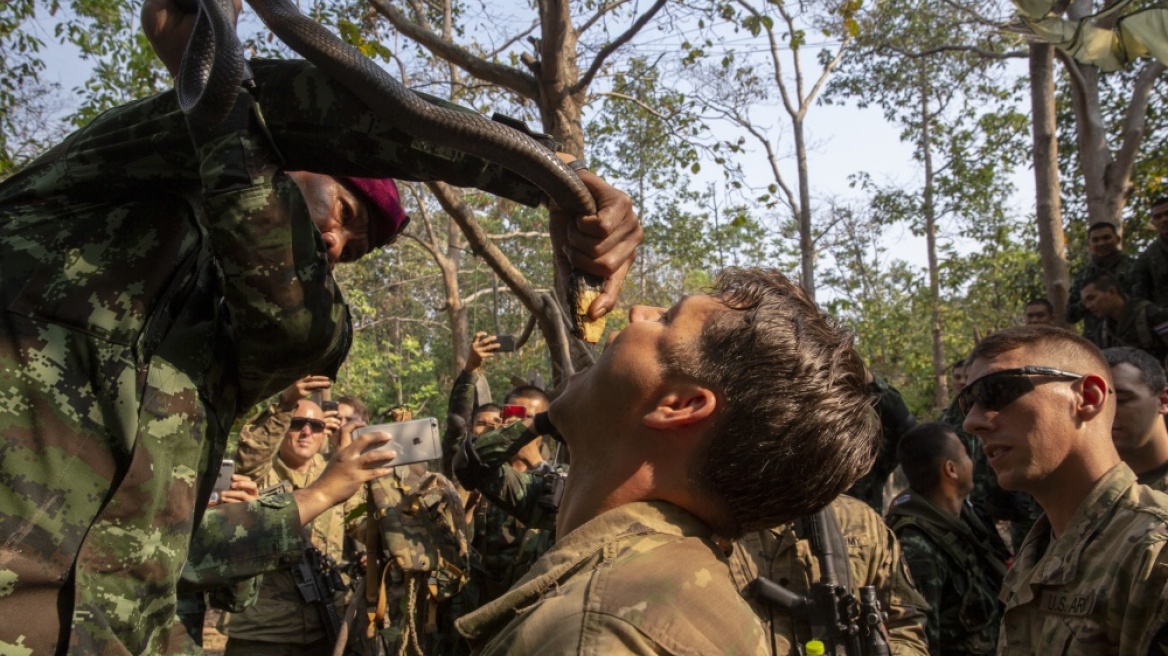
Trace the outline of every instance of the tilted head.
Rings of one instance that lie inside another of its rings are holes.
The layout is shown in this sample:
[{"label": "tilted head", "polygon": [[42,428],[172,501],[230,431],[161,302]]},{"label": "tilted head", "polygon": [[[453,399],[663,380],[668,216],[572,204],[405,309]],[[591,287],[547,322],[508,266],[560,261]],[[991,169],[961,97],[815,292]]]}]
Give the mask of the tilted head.
[{"label": "tilted head", "polygon": [[394,180],[329,176],[310,172],[298,171],[288,173],[289,178],[296,183],[306,202],[310,216],[320,232],[324,243],[330,268],[341,262],[353,262],[376,249],[393,242],[409,223],[409,217],[405,214]]},{"label": "tilted head", "polygon": [[472,413],[471,422],[471,433],[476,436],[481,435],[486,432],[498,428],[502,425],[501,415],[502,409],[499,405],[492,403],[486,403],[476,407]]},{"label": "tilted head", "polygon": [[878,445],[879,423],[863,366],[850,335],[819,310],[803,290],[776,270],[730,269],[719,275],[711,294],[686,297],[670,309],[634,307],[627,327],[611,336],[604,352],[594,367],[574,377],[552,407],[552,418],[572,448],[574,468],[609,458],[630,460],[630,467],[646,462],[657,471],[683,470],[687,492],[715,511],[703,518],[722,534],[732,538],[746,531],[777,525],[818,510],[870,468]]},{"label": "tilted head", "polygon": [[965,413],[964,429],[981,437],[986,455],[1003,489],[1033,492],[1050,489],[1071,474],[1096,474],[1118,460],[1109,436],[1115,409],[1110,370],[1098,348],[1080,336],[1059,328],[1036,325],[1009,328],[982,339],[969,355],[969,382],[956,401]]},{"label": "tilted head", "polygon": [[953,429],[936,421],[917,425],[902,435],[897,448],[898,459],[911,488],[928,496],[944,484],[963,497],[973,490],[973,463],[968,452]]},{"label": "tilted head", "polygon": [[1118,319],[1126,304],[1126,298],[1116,279],[1109,274],[1101,273],[1090,277],[1085,280],[1080,292],[1083,306],[1098,317]]}]

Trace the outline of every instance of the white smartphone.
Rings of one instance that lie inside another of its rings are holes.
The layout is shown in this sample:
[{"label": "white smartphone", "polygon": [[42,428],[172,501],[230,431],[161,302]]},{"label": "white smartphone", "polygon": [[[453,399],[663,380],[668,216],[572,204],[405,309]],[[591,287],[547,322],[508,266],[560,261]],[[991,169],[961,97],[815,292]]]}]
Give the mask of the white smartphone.
[{"label": "white smartphone", "polygon": [[395,453],[395,458],[389,465],[396,466],[441,459],[442,454],[438,421],[434,418],[423,418],[410,421],[368,426],[356,430],[353,435],[354,439],[368,432],[382,432],[392,436],[391,440],[366,451],[386,449]]}]

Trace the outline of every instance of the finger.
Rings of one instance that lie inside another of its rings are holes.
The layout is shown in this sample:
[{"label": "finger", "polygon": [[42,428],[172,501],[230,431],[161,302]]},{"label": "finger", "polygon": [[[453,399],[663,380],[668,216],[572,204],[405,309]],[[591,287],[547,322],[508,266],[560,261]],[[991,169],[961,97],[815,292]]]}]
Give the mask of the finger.
[{"label": "finger", "polygon": [[604,290],[592,303],[589,307],[589,316],[593,319],[598,319],[604,316],[615,307],[621,288],[635,259],[630,259],[616,272],[605,281]]},{"label": "finger", "polygon": [[594,174],[586,170],[581,170],[576,173],[596,200],[598,210],[597,214],[583,217],[572,217],[580,230],[595,237],[602,237],[613,232],[620,226],[631,223],[638,223],[631,198],[626,194],[613,187]]}]

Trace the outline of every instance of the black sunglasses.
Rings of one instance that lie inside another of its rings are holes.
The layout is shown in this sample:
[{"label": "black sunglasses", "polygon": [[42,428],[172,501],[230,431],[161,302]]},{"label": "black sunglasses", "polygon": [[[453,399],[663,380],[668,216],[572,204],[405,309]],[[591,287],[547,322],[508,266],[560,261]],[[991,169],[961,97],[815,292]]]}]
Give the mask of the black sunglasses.
[{"label": "black sunglasses", "polygon": [[313,433],[319,433],[324,431],[326,427],[325,421],[318,419],[298,417],[291,419],[290,426],[290,430],[297,432],[303,429],[306,425],[311,427]]},{"label": "black sunglasses", "polygon": [[964,387],[956,396],[956,404],[961,416],[966,416],[975,404],[988,411],[1000,411],[1037,387],[1031,376],[1040,376],[1064,380],[1078,380],[1085,375],[1041,366],[1028,366],[1019,368],[998,371],[982,377]]}]

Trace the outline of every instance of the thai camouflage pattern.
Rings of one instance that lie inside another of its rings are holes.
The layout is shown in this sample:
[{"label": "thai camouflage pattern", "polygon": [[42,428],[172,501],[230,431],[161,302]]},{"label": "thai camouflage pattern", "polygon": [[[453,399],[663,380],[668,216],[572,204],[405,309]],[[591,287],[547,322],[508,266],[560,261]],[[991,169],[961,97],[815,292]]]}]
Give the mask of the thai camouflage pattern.
[{"label": "thai camouflage pattern", "polygon": [[964,508],[960,519],[952,517],[911,489],[893,500],[887,520],[900,542],[902,552],[919,591],[928,603],[926,628],[930,652],[958,656],[995,653],[999,626],[1004,607],[997,598],[1011,555],[991,524],[984,523],[968,505]]},{"label": "thai camouflage pattern", "polygon": [[[866,504],[846,496],[840,496],[830,506],[847,546],[853,595],[859,596],[859,586],[875,586],[882,609],[888,614],[886,625],[892,654],[899,656],[928,656],[924,625],[927,605],[916,589],[902,559],[899,544],[880,516]],[[734,582],[751,603],[768,635],[766,650],[758,653],[779,656],[796,653],[795,648],[812,638],[810,626],[779,610],[755,600],[747,589],[760,575],[781,584],[797,594],[806,595],[821,577],[820,564],[809,539],[801,536],[794,524],[787,524],[768,530],[749,533],[735,543],[730,569]]]},{"label": "thai camouflage pattern", "polygon": [[352,339],[344,305],[328,272],[322,246],[300,194],[275,165],[330,174],[435,179],[474,184],[482,173],[453,181],[448,161],[402,145],[406,138],[304,62],[254,62],[256,97],[274,145],[245,134],[213,141],[195,153],[172,92],[108,111],[0,186],[0,286],[5,312],[0,341],[0,424],[4,436],[0,469],[0,650],[52,652],[61,639],[75,652],[159,653],[192,649],[184,631],[174,623],[175,590],[191,534],[209,492],[236,409],[245,408],[303,376],[334,371]]},{"label": "thai camouflage pattern", "polygon": [[[437,656],[456,652],[463,641],[453,631],[448,618],[450,601],[463,589],[470,571],[468,539],[464,508],[453,484],[439,473],[419,474],[404,466],[395,468],[394,474],[368,484],[367,498],[373,521],[364,530],[378,532],[366,538],[366,546],[376,548],[376,577],[367,577],[362,587],[350,648],[355,653],[371,656],[397,654],[404,645],[416,645],[426,654]],[[376,609],[383,598],[387,615],[379,622],[368,613]]]},{"label": "thai camouflage pattern", "polygon": [[626,504],[595,517],[559,540],[508,593],[458,621],[458,629],[483,656],[536,654],[677,654],[733,656],[765,654],[766,642],[760,622],[731,580],[722,550],[713,540],[708,528],[692,515],[669,503],[655,501]]},{"label": "thai camouflage pattern", "polygon": [[1143,299],[1127,299],[1122,312],[1118,320],[1107,318],[1103,320],[1098,345],[1103,349],[1115,347],[1133,347],[1147,352],[1163,364],[1168,356],[1168,310]]},{"label": "thai camouflage pattern", "polygon": [[1168,653],[1168,508],[1168,496],[1136,483],[1135,476],[1125,464],[1114,466],[1097,482],[1072,518],[1065,533],[1053,539],[1046,516],[1040,519],[1015,557],[999,598],[1007,605],[998,644],[998,654],[1018,654],[1119,656]]},{"label": "thai camouflage pattern", "polygon": [[454,455],[471,430],[472,413],[475,405],[476,385],[482,375],[476,371],[469,372],[464,370],[455,379],[449,399],[446,426],[441,442],[443,453],[441,472],[449,479],[454,479],[452,467]]},{"label": "thai camouflage pattern", "polygon": [[[300,561],[301,554],[297,553],[288,566],[265,575],[260,585],[257,603],[225,618],[226,633],[231,638],[283,644],[307,644],[323,638],[325,634],[317,606],[305,603],[289,569]],[[293,413],[270,406],[251,419],[241,428],[237,450],[233,457],[236,463],[236,472],[252,478],[262,490],[282,486],[290,490],[301,489],[308,486],[324,472],[328,462],[319,454],[314,455],[303,472],[294,470],[283,463],[277,455]],[[344,556],[344,540],[346,533],[356,534],[360,520],[348,520],[348,515],[360,506],[360,497],[356,496],[348,501],[324,511],[302,530],[317,549],[343,564]],[[334,601],[339,614],[344,614],[345,597],[338,594]]]},{"label": "thai camouflage pattern", "polygon": [[1120,252],[1101,262],[1090,259],[1076,271],[1071,284],[1067,305],[1066,316],[1067,322],[1073,325],[1083,320],[1082,336],[1098,345],[1101,335],[1102,321],[1082,305],[1081,291],[1087,279],[1105,273],[1116,279],[1124,293],[1130,297],[1134,289],[1134,272],[1136,260],[1127,254]]},{"label": "thai camouflage pattern", "polygon": [[898,466],[897,447],[901,436],[916,424],[916,420],[908,409],[899,391],[883,378],[875,375],[871,386],[873,393],[878,396],[877,411],[881,421],[881,433],[882,439],[879,452],[871,469],[848,490],[847,494],[868,503],[877,513],[883,512],[885,506],[884,497],[884,487],[889,477]]},{"label": "thai camouflage pattern", "polygon": [[1168,308],[1168,239],[1160,237],[1147,247],[1139,256],[1132,270],[1131,297],[1150,301],[1159,307]]}]

